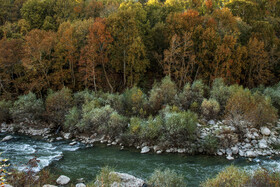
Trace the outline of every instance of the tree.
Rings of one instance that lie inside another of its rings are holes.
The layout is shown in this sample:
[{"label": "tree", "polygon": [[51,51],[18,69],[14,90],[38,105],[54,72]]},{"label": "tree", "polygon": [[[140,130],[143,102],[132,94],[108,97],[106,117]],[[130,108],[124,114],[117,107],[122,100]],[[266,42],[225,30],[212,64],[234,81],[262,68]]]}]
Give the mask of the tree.
[{"label": "tree", "polygon": [[119,11],[111,15],[108,19],[108,25],[110,26],[110,30],[115,41],[110,46],[110,53],[112,66],[116,69],[117,72],[121,72],[123,75],[123,84],[125,87],[128,83],[132,87],[136,83],[138,83],[139,79],[143,74],[146,70],[149,63],[148,59],[146,57],[146,51],[145,46],[143,40],[143,31],[144,27],[142,27],[146,19],[146,13],[143,9],[141,3],[133,3],[130,2],[121,4]]},{"label": "tree", "polygon": [[258,40],[258,39],[254,38],[250,38],[250,39],[247,46],[248,55],[246,61],[247,63],[245,69],[245,76],[246,74],[245,80],[245,84],[249,87],[254,87],[261,84],[266,84],[271,77],[272,75],[270,69],[269,59],[268,54],[265,50],[264,47],[264,42]]},{"label": "tree", "polygon": [[31,90],[36,87],[37,91],[41,91],[43,87],[47,86],[48,88],[50,85],[49,74],[51,67],[51,63],[52,53],[55,43],[56,35],[54,32],[50,31],[46,31],[42,30],[34,29],[26,35],[25,39],[24,50],[24,58],[22,59],[24,67],[25,67],[30,75],[34,74],[33,75],[30,85],[30,90]]},{"label": "tree", "polygon": [[187,83],[185,82],[189,82],[193,81],[193,77],[196,67],[195,56],[193,46],[193,44],[190,33],[185,33],[183,37],[182,38],[177,36],[178,35],[174,35],[171,40],[169,49],[165,50],[164,53],[164,58],[162,63],[164,71],[164,73],[170,77],[172,77],[176,81],[180,88],[184,86]]}]

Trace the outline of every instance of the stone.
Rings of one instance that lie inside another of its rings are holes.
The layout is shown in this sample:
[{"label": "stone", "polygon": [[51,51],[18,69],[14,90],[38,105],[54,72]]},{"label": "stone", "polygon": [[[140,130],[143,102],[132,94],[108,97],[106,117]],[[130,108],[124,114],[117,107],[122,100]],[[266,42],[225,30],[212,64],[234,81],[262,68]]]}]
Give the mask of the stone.
[{"label": "stone", "polygon": [[259,145],[258,143],[260,149],[264,149],[268,148],[267,141],[263,139],[259,141]]},{"label": "stone", "polygon": [[68,140],[69,139],[72,137],[71,133],[63,133],[63,137]]},{"label": "stone", "polygon": [[230,155],[229,155],[225,158],[229,160],[235,160],[233,159],[235,158]]},{"label": "stone", "polygon": [[238,154],[239,150],[240,149],[236,146],[235,146],[231,148],[232,152],[232,154]]},{"label": "stone", "polygon": [[242,156],[246,156],[245,155],[244,151],[240,150],[239,151],[239,156],[244,157]]},{"label": "stone", "polygon": [[56,187],[58,186],[48,184],[44,184],[46,185],[43,185],[43,187]]},{"label": "stone", "polygon": [[2,139],[2,142],[11,140],[12,138],[13,140],[13,137],[9,135],[5,137]]},{"label": "stone", "polygon": [[64,139],[61,137],[57,137],[56,140],[59,141]]},{"label": "stone", "polygon": [[228,155],[232,155],[232,150],[229,148],[226,149],[226,154]]},{"label": "stone", "polygon": [[14,186],[7,184],[3,184],[5,185],[1,185],[1,187],[12,187]]},{"label": "stone", "polygon": [[181,154],[186,152],[186,150],[184,149],[179,149],[177,150],[179,154],[180,153]]},{"label": "stone", "polygon": [[120,178],[121,182],[121,184],[118,184],[116,181],[114,185],[113,183],[112,186],[116,186],[117,187],[117,186],[130,187],[142,187],[144,184],[144,180],[143,180],[139,178],[137,178],[131,175],[124,173],[115,172],[111,172],[110,175],[115,174],[113,175],[117,175]]},{"label": "stone", "polygon": [[77,144],[77,142],[74,141],[68,144],[71,146],[73,146]]},{"label": "stone", "polygon": [[160,150],[159,150],[155,153],[160,154],[164,151]]},{"label": "stone", "polygon": [[151,149],[147,146],[143,147],[141,150],[141,154],[144,154],[149,152],[150,150]]},{"label": "stone", "polygon": [[154,153],[155,152],[156,152],[160,150],[160,147],[156,145],[157,146],[153,146]]},{"label": "stone", "polygon": [[246,152],[245,155],[246,157],[250,157],[250,158],[259,156],[257,154],[257,153],[251,150],[250,150]]},{"label": "stone", "polygon": [[76,187],[85,187],[87,186],[83,183],[80,183],[76,184]]},{"label": "stone", "polygon": [[215,125],[215,121],[213,120],[209,120],[208,123],[210,125]]},{"label": "stone", "polygon": [[112,145],[117,145],[117,143],[118,142],[114,141],[113,140]]},{"label": "stone", "polygon": [[64,175],[62,175],[56,180],[57,184],[61,185],[65,185],[69,183],[70,182],[70,178]]},{"label": "stone", "polygon": [[262,127],[261,130],[261,134],[266,135],[264,136],[269,136],[271,133],[270,129],[269,129],[266,127]]}]

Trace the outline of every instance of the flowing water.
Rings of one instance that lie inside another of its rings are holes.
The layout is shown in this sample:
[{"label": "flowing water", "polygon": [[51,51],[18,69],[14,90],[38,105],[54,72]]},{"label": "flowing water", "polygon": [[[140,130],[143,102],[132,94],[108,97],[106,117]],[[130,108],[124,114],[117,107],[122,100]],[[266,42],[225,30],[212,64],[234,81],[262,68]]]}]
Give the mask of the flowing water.
[{"label": "flowing water", "polygon": [[[93,180],[101,167],[106,166],[114,167],[115,171],[128,173],[140,178],[147,179],[156,168],[168,168],[173,169],[184,176],[188,186],[197,186],[206,179],[215,175],[225,167],[233,164],[247,169],[252,170],[262,167],[279,170],[280,168],[280,158],[271,159],[263,158],[254,159],[252,163],[244,159],[240,158],[233,161],[229,161],[222,157],[206,156],[188,156],[176,154],[164,154],[160,155],[152,154],[140,154],[138,150],[124,150],[120,151],[118,147],[107,147],[104,145],[97,145],[92,148],[86,148],[86,146],[82,144],[78,144],[74,146],[68,146],[69,142],[61,141],[50,143],[38,138],[32,138],[25,136],[19,136],[13,135],[14,139],[7,142],[0,142],[0,150],[3,154],[0,156],[10,159],[12,165],[21,170],[24,170],[29,159],[36,157],[40,160],[39,166],[35,169],[38,171],[43,168],[48,166],[52,172],[69,176],[73,181],[79,178],[83,178],[87,181]],[[2,138],[8,134],[0,134],[0,138]]]}]

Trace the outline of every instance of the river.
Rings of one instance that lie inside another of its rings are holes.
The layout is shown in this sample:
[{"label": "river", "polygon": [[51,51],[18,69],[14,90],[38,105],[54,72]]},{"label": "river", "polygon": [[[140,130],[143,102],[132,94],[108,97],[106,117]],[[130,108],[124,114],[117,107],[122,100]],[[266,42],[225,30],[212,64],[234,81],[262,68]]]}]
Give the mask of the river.
[{"label": "river", "polygon": [[[246,159],[240,158],[230,161],[222,157],[199,155],[201,156],[190,156],[175,154],[165,154],[157,155],[152,153],[148,154],[140,154],[138,150],[133,149],[120,151],[119,147],[109,147],[100,144],[88,149],[85,145],[81,144],[70,146],[68,142],[64,140],[50,143],[39,138],[30,137],[26,136],[12,135],[14,138],[7,142],[0,142],[0,152],[3,152],[2,157],[8,158],[11,162],[13,166],[21,170],[27,167],[25,165],[31,157],[32,159],[35,155],[40,161],[38,168],[34,168],[38,171],[47,166],[52,172],[69,176],[73,181],[79,178],[83,178],[88,182],[94,179],[101,167],[106,166],[114,167],[115,171],[128,173],[140,178],[147,179],[156,168],[168,168],[173,169],[184,176],[188,186],[199,186],[200,183],[209,177],[213,177],[224,168],[232,164],[242,167],[249,170],[254,170],[260,167],[279,170],[280,168],[280,158],[269,159],[267,158],[257,158],[250,162]],[[2,133],[0,136],[1,139],[7,135]]]}]

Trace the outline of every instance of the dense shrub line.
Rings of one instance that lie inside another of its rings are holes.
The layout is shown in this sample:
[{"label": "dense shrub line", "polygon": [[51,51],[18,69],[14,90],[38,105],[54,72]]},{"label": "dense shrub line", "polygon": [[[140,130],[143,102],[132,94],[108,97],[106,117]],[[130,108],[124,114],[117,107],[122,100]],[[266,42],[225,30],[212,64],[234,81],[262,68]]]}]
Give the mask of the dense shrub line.
[{"label": "dense shrub line", "polygon": [[[279,96],[278,92],[280,84],[270,88],[259,88],[252,90],[236,85],[229,86],[225,85],[222,79],[216,79],[210,88],[201,81],[195,81],[191,84],[187,83],[182,90],[177,89],[176,85],[169,77],[165,77],[161,82],[155,84],[149,93],[144,93],[139,87],[133,87],[120,94],[112,94],[87,90],[79,92],[73,94],[70,89],[64,88],[56,92],[50,90],[46,99],[38,98],[32,93],[18,97],[17,101],[0,101],[0,122],[8,122],[12,121],[16,123],[23,122],[29,124],[41,124],[41,122],[46,122],[57,128],[74,133],[83,133],[92,134],[96,133],[109,136],[111,138],[120,138],[131,143],[134,142],[146,142],[169,145],[184,146],[185,142],[195,140],[197,125],[199,123],[204,124],[211,120],[221,120],[226,119],[229,123],[234,125],[239,132],[243,134],[244,128],[253,127],[258,129],[263,126],[274,126],[278,119],[277,110],[279,107]],[[217,140],[212,137],[208,137],[209,141],[204,145],[215,147],[214,142]],[[229,128],[225,127],[221,130],[221,134],[231,134]],[[229,144],[236,138],[230,137]],[[223,143],[227,144],[227,140]]]}]

